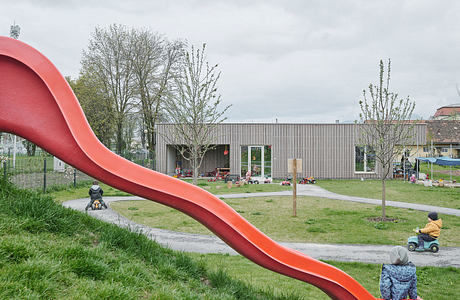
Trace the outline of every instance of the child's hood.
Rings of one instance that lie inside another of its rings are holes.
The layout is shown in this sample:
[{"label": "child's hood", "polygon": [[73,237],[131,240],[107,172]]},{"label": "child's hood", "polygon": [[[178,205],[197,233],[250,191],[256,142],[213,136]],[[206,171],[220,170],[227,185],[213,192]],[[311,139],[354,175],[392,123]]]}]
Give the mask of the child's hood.
[{"label": "child's hood", "polygon": [[101,188],[100,187],[99,185],[92,185],[90,189],[95,190],[95,191]]},{"label": "child's hood", "polygon": [[438,227],[441,228],[442,226],[442,219],[437,219],[439,220],[432,221],[430,221]]},{"label": "child's hood", "polygon": [[401,282],[408,282],[412,280],[416,275],[416,269],[415,265],[410,262],[408,264],[404,265],[393,265],[391,264],[387,265],[387,264],[383,265],[383,268],[387,270],[391,277],[396,279]]}]

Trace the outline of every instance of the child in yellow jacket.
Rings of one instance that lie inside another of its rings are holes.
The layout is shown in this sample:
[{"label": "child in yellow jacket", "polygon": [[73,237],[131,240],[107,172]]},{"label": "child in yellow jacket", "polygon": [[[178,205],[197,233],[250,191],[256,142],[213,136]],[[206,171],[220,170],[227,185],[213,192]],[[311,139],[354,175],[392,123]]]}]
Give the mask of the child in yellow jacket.
[{"label": "child in yellow jacket", "polygon": [[429,221],[424,228],[418,230],[414,230],[418,235],[418,248],[415,250],[424,250],[424,241],[430,242],[435,240],[439,238],[442,225],[442,220],[438,218],[438,214],[435,212],[430,212],[428,215],[428,221]]}]

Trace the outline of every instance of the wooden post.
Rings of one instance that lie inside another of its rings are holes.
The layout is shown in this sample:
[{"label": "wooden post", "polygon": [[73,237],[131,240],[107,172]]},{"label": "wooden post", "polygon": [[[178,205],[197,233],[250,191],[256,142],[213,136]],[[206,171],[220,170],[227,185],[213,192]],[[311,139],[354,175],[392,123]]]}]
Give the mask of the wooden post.
[{"label": "wooden post", "polygon": [[293,215],[295,218],[297,214],[296,203],[297,185],[297,160],[295,157],[293,160]]},{"label": "wooden post", "polygon": [[293,187],[293,216],[296,217],[297,215],[296,203],[297,193],[297,172],[302,173],[302,159],[292,158],[294,159],[288,159],[288,173],[292,173],[293,175],[292,181]]}]

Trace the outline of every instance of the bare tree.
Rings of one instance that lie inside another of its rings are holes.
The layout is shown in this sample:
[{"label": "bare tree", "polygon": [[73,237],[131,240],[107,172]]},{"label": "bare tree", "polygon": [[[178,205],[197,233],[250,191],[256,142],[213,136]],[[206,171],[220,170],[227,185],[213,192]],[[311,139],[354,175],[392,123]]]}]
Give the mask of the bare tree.
[{"label": "bare tree", "polygon": [[378,85],[369,84],[369,99],[365,89],[363,92],[363,99],[359,101],[361,110],[360,117],[362,124],[359,128],[361,132],[360,137],[360,142],[364,147],[368,153],[372,151],[377,161],[380,165],[381,170],[379,175],[382,183],[382,219],[386,220],[386,210],[385,206],[386,196],[386,181],[392,169],[392,165],[397,155],[401,153],[403,145],[407,145],[412,137],[413,127],[409,121],[415,107],[415,102],[411,102],[408,95],[405,99],[398,98],[398,94],[390,91],[390,82],[391,60],[388,60],[387,70],[385,79],[385,69],[383,61],[380,59],[380,68]]},{"label": "bare tree", "polygon": [[173,42],[167,41],[164,37],[149,30],[133,30],[132,34],[134,45],[134,50],[131,57],[132,57],[134,72],[134,80],[140,104],[139,109],[142,115],[143,123],[141,136],[147,147],[150,159],[154,158],[155,136],[154,132],[156,123],[162,117],[162,107],[171,83],[178,72],[178,66],[184,51],[185,44],[179,41]]},{"label": "bare tree", "polygon": [[169,117],[172,123],[171,132],[165,138],[169,141],[176,143],[176,147],[179,151],[184,159],[189,161],[193,170],[193,184],[197,183],[198,170],[202,162],[206,152],[214,147],[212,141],[216,133],[216,126],[225,121],[224,115],[230,106],[226,106],[220,111],[221,97],[217,92],[217,83],[221,74],[217,70],[218,65],[210,66],[205,60],[205,43],[201,49],[196,49],[192,46],[190,51],[185,54],[185,58],[180,77],[175,79],[176,90],[170,96],[167,102],[166,108]]},{"label": "bare tree", "polygon": [[106,29],[97,27],[91,37],[87,51],[83,51],[82,68],[82,73],[87,73],[95,76],[100,83],[107,98],[111,101],[114,113],[115,123],[115,132],[116,152],[122,155],[126,147],[126,143],[123,138],[124,136],[124,127],[127,116],[133,108],[134,104],[135,89],[133,85],[134,71],[132,60],[130,56],[134,49],[134,44],[130,35],[130,31],[124,26],[115,24]]}]

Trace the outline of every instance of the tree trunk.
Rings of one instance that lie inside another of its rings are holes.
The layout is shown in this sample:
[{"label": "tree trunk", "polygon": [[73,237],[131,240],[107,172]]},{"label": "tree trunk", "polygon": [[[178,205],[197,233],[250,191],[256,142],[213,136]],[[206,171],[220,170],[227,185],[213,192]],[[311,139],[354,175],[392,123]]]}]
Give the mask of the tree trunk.
[{"label": "tree trunk", "polygon": [[117,126],[116,141],[116,151],[118,155],[123,155],[123,147],[123,124],[124,123],[118,122]]},{"label": "tree trunk", "polygon": [[195,152],[193,156],[193,184],[196,185],[197,185],[198,169],[197,164],[198,162],[196,149],[195,148]]},{"label": "tree trunk", "polygon": [[386,180],[384,179],[382,179],[382,218],[383,220],[386,219]]}]

